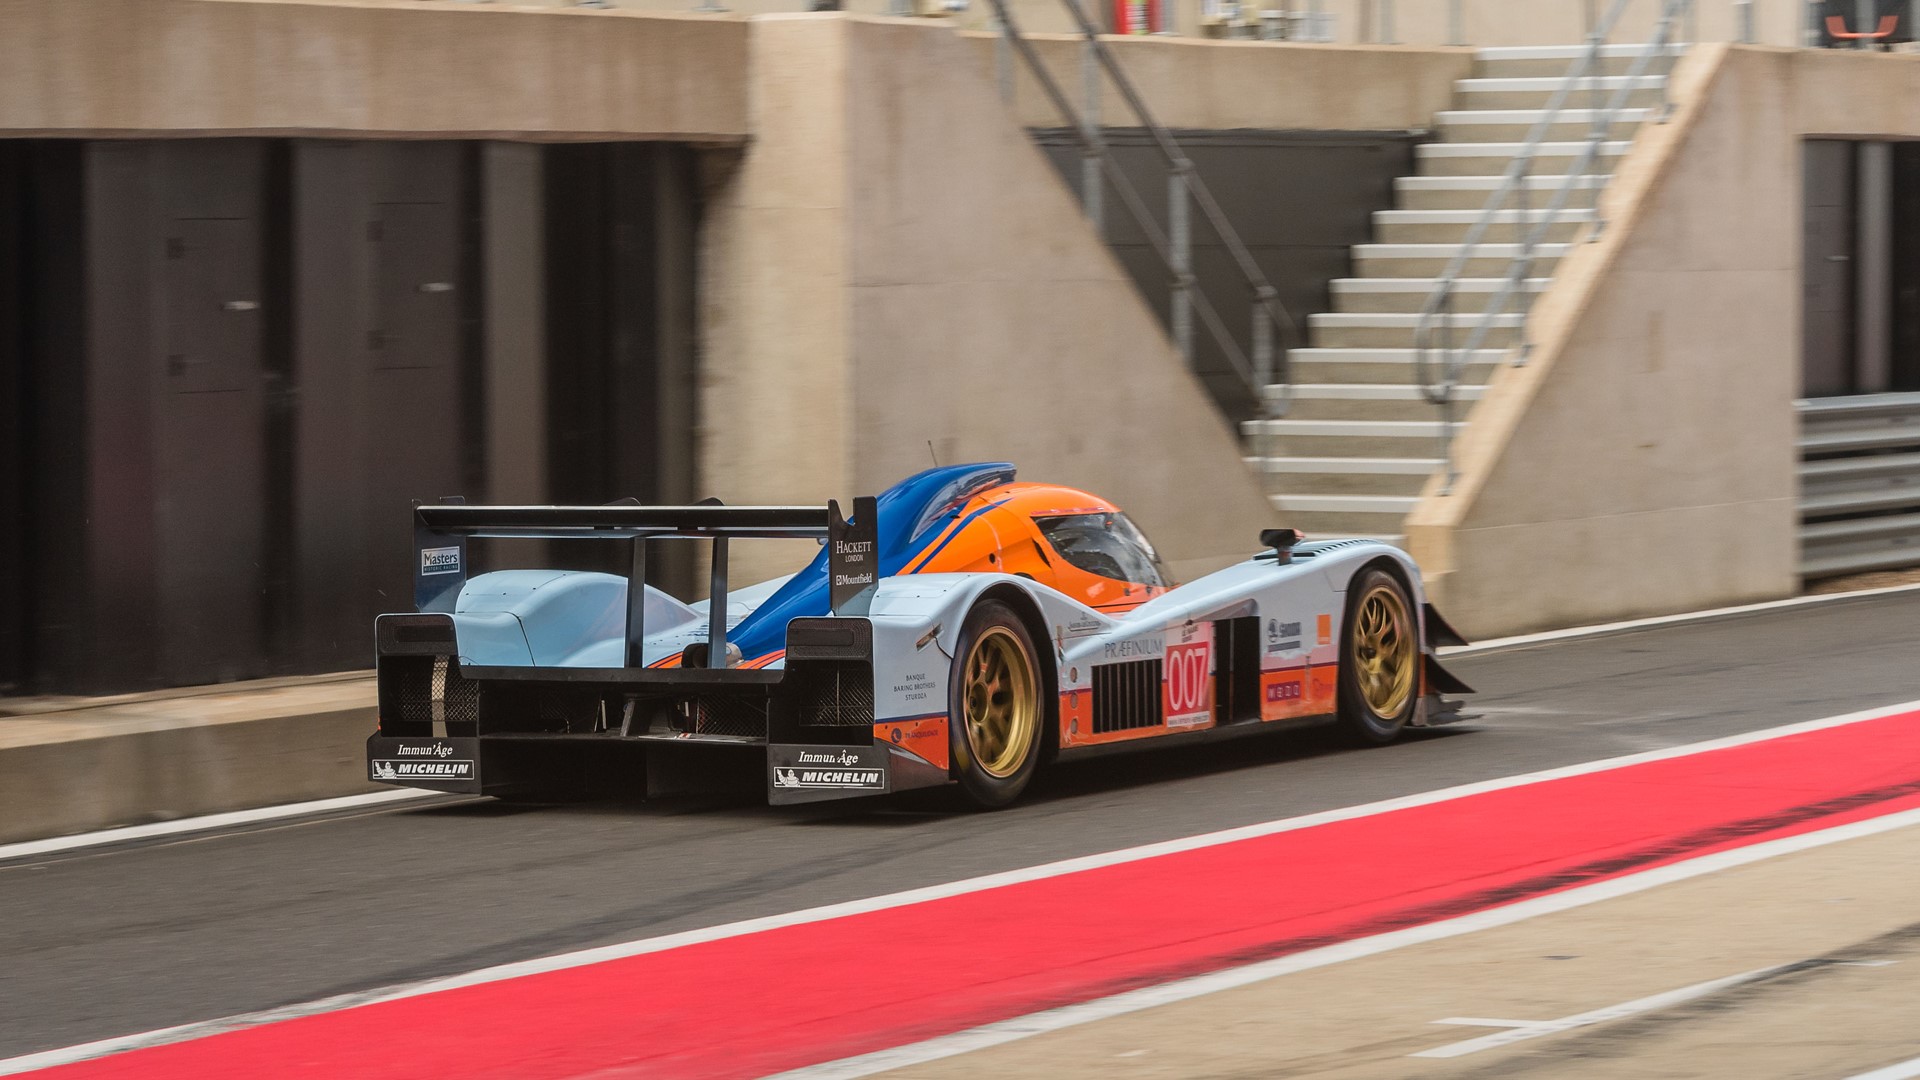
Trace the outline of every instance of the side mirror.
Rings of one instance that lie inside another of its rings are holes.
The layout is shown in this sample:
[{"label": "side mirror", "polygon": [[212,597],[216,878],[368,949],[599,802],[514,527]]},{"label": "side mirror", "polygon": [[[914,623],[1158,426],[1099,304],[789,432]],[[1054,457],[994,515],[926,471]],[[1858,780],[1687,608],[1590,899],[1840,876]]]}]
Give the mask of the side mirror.
[{"label": "side mirror", "polygon": [[1279,564],[1289,564],[1292,558],[1291,549],[1304,539],[1304,535],[1296,529],[1283,528],[1263,530],[1259,535],[1260,542],[1274,551]]}]

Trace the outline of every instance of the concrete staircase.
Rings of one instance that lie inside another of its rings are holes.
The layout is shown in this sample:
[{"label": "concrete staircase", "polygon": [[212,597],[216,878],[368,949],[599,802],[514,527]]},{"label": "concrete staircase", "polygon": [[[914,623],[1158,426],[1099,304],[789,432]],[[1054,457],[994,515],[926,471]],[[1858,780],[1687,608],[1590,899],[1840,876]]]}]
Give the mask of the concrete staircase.
[{"label": "concrete staircase", "polygon": [[[1353,277],[1331,282],[1334,311],[1309,316],[1309,345],[1289,354],[1292,404],[1285,419],[1245,423],[1250,465],[1267,473],[1267,488],[1287,524],[1313,535],[1366,535],[1397,541],[1427,479],[1443,465],[1439,410],[1422,396],[1412,345],[1419,312],[1448,262],[1453,258],[1582,46],[1482,49],[1473,76],[1456,83],[1455,108],[1436,115],[1433,142],[1415,148],[1420,174],[1398,180],[1395,209],[1375,212],[1372,241],[1352,250]],[[1517,253],[1523,223],[1541,221],[1544,206],[1581,151],[1596,107],[1619,89],[1643,44],[1607,45],[1595,74],[1568,98],[1534,160],[1526,209],[1503,208],[1468,263],[1455,295],[1455,324],[1465,331],[1484,311]],[[1592,221],[1600,177],[1584,178],[1536,251],[1534,294],[1547,288],[1559,259]],[[1639,123],[1652,119],[1669,58],[1639,77],[1604,144],[1594,171],[1610,174]],[[1464,370],[1456,416],[1464,416],[1515,339],[1521,321],[1511,305]]]}]

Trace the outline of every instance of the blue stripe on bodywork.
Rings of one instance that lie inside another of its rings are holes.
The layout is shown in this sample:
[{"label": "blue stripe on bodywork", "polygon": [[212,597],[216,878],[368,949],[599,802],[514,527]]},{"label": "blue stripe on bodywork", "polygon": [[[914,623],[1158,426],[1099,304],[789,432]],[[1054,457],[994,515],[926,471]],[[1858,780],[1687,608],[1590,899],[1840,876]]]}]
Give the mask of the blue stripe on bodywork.
[{"label": "blue stripe on bodywork", "polygon": [[[1015,469],[1008,463],[956,465],[929,469],[904,480],[878,496],[877,507],[881,576],[899,575],[947,530],[966,501],[958,496],[980,490],[982,485],[1012,481]],[[795,617],[826,616],[830,609],[826,550],[822,550],[811,562],[735,627],[728,637],[748,657],[760,656],[784,648],[786,625]]]},{"label": "blue stripe on bodywork", "polygon": [[1002,505],[1009,500],[1001,499],[988,504],[970,514],[956,525],[947,531],[938,544],[917,559],[916,564],[902,572],[909,574],[919,572],[975,520],[988,511]]}]

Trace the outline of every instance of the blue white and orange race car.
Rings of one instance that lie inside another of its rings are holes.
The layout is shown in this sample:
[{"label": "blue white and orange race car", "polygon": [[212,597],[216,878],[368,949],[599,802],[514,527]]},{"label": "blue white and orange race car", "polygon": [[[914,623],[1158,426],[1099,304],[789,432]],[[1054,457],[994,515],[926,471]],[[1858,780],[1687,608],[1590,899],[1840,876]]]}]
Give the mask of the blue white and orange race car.
[{"label": "blue white and orange race car", "polygon": [[[367,742],[371,779],[437,790],[536,797],[590,790],[648,794],[700,786],[701,772],[746,755],[776,805],[952,784],[981,807],[1010,803],[1048,761],[1125,746],[1169,745],[1323,722],[1341,723],[1361,742],[1387,743],[1404,729],[1457,719],[1457,704],[1439,696],[1469,689],[1439,667],[1434,648],[1459,639],[1424,599],[1416,566],[1400,549],[1362,538],[1305,542],[1292,529],[1263,532],[1259,555],[1181,586],[1168,581],[1153,547],[1116,505],[1080,490],[1017,480],[1006,463],[935,467],[855,505],[850,521],[836,506],[417,506],[416,611],[377,619],[379,731]],[[630,574],[519,569],[467,576],[467,537],[617,540],[630,548]],[[730,590],[727,547],[733,539],[818,537],[824,550],[796,575]],[[645,583],[648,542],[690,539],[711,543],[710,600],[688,605]]]}]

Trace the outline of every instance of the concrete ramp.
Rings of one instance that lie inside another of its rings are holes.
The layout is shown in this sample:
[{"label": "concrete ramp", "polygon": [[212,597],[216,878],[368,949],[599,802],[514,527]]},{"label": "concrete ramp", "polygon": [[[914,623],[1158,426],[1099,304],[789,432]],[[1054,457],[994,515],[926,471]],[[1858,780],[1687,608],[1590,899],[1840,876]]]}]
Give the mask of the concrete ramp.
[{"label": "concrete ramp", "polygon": [[1601,203],[1608,226],[1597,241],[1574,243],[1534,312],[1532,361],[1500,368],[1456,447],[1462,478],[1448,496],[1432,481],[1409,520],[1409,546],[1426,568],[1438,601],[1464,632],[1479,636],[1756,601],[1789,594],[1797,589],[1796,398],[1800,379],[1800,139],[1817,133],[1913,134],[1920,124],[1912,109],[1913,57],[1699,45],[1673,72],[1677,110],[1669,122],[1643,125]]}]

